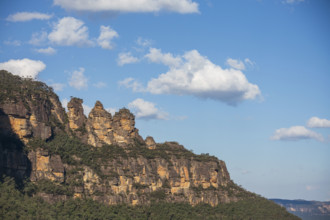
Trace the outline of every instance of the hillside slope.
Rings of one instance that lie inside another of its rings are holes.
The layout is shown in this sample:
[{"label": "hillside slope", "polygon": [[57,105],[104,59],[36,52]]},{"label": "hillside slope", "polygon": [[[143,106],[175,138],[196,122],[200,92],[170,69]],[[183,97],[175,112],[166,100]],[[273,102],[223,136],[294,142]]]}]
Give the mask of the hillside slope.
[{"label": "hillside slope", "polygon": [[[224,162],[213,156],[194,154],[175,142],[155,143],[152,137],[142,138],[135,127],[135,116],[126,109],[122,109],[113,116],[104,109],[102,104],[98,100],[87,118],[84,114],[82,106],[83,99],[72,98],[68,105],[67,114],[52,89],[43,83],[17,77],[5,71],[0,71],[0,175],[14,177],[20,192],[16,193],[18,198],[22,195],[42,197],[44,201],[54,204],[75,203],[90,201],[102,203],[106,205],[117,205],[121,204],[134,205],[136,209],[143,209],[152,208],[155,202],[188,204],[192,205],[205,204],[213,206],[213,212],[222,210],[225,204],[240,203],[257,207],[272,207],[277,210],[276,215],[289,219],[296,219],[280,207],[271,202],[245,190],[238,186],[231,180]],[[2,189],[6,191],[13,184],[8,184],[8,179],[3,177]],[[36,200],[22,196],[28,203]],[[7,194],[1,193],[2,199]],[[37,204],[43,203],[38,200]]]}]

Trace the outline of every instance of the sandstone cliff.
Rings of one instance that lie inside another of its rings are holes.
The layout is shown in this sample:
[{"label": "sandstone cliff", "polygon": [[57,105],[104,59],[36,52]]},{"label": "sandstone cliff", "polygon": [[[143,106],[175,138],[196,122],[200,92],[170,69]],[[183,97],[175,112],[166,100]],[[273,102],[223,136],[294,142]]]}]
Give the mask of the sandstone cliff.
[{"label": "sandstone cliff", "polygon": [[[11,175],[21,180],[25,177],[39,188],[35,192],[50,202],[71,197],[89,198],[109,204],[127,203],[132,205],[149,203],[154,200],[159,200],[171,202],[187,202],[191,204],[206,203],[213,205],[234,201],[247,197],[251,197],[255,195],[240,188],[232,182],[224,162],[212,156],[194,154],[175,142],[156,143],[152,137],[148,137],[144,141],[135,127],[135,116],[127,109],[122,109],[113,116],[103,108],[102,102],[97,101],[87,118],[83,113],[82,100],[78,98],[72,98],[68,105],[68,112],[66,113],[55,93],[43,83],[17,77],[5,71],[0,71],[0,170],[1,174]],[[62,196],[54,195],[53,190],[59,188]],[[51,185],[52,190],[48,191],[44,181]]]}]

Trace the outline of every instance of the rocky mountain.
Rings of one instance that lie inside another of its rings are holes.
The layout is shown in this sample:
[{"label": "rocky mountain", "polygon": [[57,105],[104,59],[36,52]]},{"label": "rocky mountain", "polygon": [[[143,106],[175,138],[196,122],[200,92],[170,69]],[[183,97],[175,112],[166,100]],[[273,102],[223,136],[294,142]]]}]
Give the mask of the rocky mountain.
[{"label": "rocky mountain", "polygon": [[309,201],[303,200],[291,200],[275,199],[271,199],[271,200],[285,208],[290,212],[300,217],[304,220],[323,220],[330,219],[330,202]]},{"label": "rocky mountain", "polygon": [[[0,176],[13,176],[17,183],[23,185],[25,193],[30,196],[38,196],[51,203],[68,200],[74,198],[89,199],[109,205],[121,204],[138,205],[147,205],[153,202],[186,203],[193,205],[204,203],[212,206],[249,199],[260,199],[260,197],[241,188],[231,180],[224,161],[208,154],[196,155],[176,142],[156,143],[152,137],[147,137],[144,141],[135,125],[135,117],[129,110],[124,108],[112,115],[104,109],[102,103],[97,100],[94,107],[87,118],[84,114],[82,104],[84,100],[77,98],[72,98],[68,104],[68,113],[62,106],[57,96],[50,87],[41,82],[21,78],[2,70],[0,76]],[[271,202],[264,200],[269,205],[280,210],[282,218],[291,219],[296,218]]]}]

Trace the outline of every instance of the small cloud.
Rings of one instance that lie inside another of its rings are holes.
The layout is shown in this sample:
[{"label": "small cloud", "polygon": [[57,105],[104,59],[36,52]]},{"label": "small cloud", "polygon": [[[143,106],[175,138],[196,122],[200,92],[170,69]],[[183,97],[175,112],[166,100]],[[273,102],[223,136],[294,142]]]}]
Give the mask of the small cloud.
[{"label": "small cloud", "polygon": [[84,113],[87,117],[91,111],[91,110],[94,108],[87,105],[83,104],[82,105],[82,106],[84,110]]},{"label": "small cloud", "polygon": [[47,39],[48,35],[47,32],[43,31],[39,32],[33,33],[31,38],[29,42],[31,44],[37,46],[39,46],[45,43]]},{"label": "small cloud", "polygon": [[308,129],[303,126],[292,126],[294,127],[286,128],[281,128],[276,130],[274,134],[271,138],[271,140],[293,141],[295,141],[307,139],[315,139],[315,140],[323,142],[324,140],[323,136],[320,134],[315,132]]},{"label": "small cloud", "polygon": [[226,62],[226,64],[235,69],[240,70],[245,70],[245,65],[241,60],[237,60],[230,58],[228,58]]},{"label": "small cloud", "polygon": [[311,128],[330,128],[330,120],[326,119],[321,119],[317,117],[313,117],[309,119],[307,123],[307,126]]},{"label": "small cloud", "polygon": [[160,63],[170,67],[175,67],[179,66],[182,62],[182,61],[181,57],[175,57],[170,53],[165,53],[165,54],[159,49],[154,48],[150,48],[149,53],[144,56],[151,62],[156,63]]},{"label": "small cloud", "polygon": [[194,2],[191,0],[156,0],[131,1],[111,0],[106,1],[102,0],[96,0],[92,1],[88,0],[73,0],[69,1],[65,0],[54,0],[54,5],[58,5],[67,10],[87,11],[94,12],[107,12],[105,11],[124,12],[126,13],[131,12],[140,13],[147,12],[151,12],[168,11],[182,13],[182,14],[189,13],[199,13],[198,7],[198,3]]},{"label": "small cloud", "polygon": [[21,41],[17,40],[10,41],[8,40],[9,41],[4,41],[5,46],[6,45],[15,46],[20,46],[21,45]]},{"label": "small cloud", "polygon": [[114,30],[112,29],[108,26],[103,26],[103,24],[100,28],[100,35],[97,41],[99,45],[100,46],[104,49],[109,49],[109,50],[113,49],[112,39],[115,38],[119,37],[118,33]]},{"label": "small cloud", "polygon": [[36,19],[37,20],[46,20],[50,19],[53,15],[41,13],[35,12],[17,12],[19,13],[12,14],[8,16],[6,20],[8,21],[15,22],[23,22],[32,20]]},{"label": "small cloud", "polygon": [[157,119],[166,120],[168,117],[168,113],[161,111],[158,109],[156,107],[154,103],[146,101],[140,98],[139,98],[128,104],[128,107],[134,111],[135,111],[136,117],[142,119],[147,119],[145,120],[152,119]]},{"label": "small cloud", "polygon": [[55,24],[54,24],[52,32],[47,36],[51,43],[52,43],[63,46],[70,46],[74,45],[79,46],[91,46],[95,43],[89,40],[88,28],[86,27],[82,21],[72,17],[65,17],[61,19]]},{"label": "small cloud", "polygon": [[117,111],[117,109],[115,108],[106,108],[105,110],[109,112],[110,113],[112,114],[110,115],[114,115]]},{"label": "small cloud", "polygon": [[56,50],[54,48],[50,47],[46,48],[44,48],[36,49],[36,52],[48,55],[52,55],[56,53]]},{"label": "small cloud", "polygon": [[69,80],[69,85],[74,88],[78,90],[85,89],[89,88],[88,87],[88,80],[84,75],[85,68],[79,68],[79,70],[75,70],[71,75],[71,78]]},{"label": "small cloud", "polygon": [[67,106],[67,105],[69,101],[69,100],[65,98],[61,100],[62,107],[65,108],[66,112],[68,111]]},{"label": "small cloud", "polygon": [[103,82],[96,82],[98,83],[94,83],[93,86],[97,88],[102,88],[106,87],[107,84]]},{"label": "small cloud", "polygon": [[128,53],[121,53],[118,55],[117,64],[120,66],[122,66],[126,64],[129,64],[138,62],[140,60],[136,57],[132,56],[131,52],[126,52]]},{"label": "small cloud", "polygon": [[49,85],[56,91],[63,91],[63,90],[65,86],[65,84],[59,83],[54,83]]},{"label": "small cloud", "polygon": [[139,37],[136,41],[137,45],[141,46],[142,47],[148,47],[152,44],[151,40],[145,39],[144,39],[141,37]]},{"label": "small cloud", "polygon": [[127,88],[131,88],[134,92],[141,92],[145,91],[145,90],[141,83],[137,82],[135,79],[131,78],[127,78],[123,80],[118,82],[119,86],[123,86]]},{"label": "small cloud", "polygon": [[23,59],[18,59],[16,60],[12,59],[6,62],[0,63],[0,69],[3,69],[21,77],[28,78],[36,78],[40,72],[44,70],[46,66],[42,61],[38,60],[32,60],[25,58]]}]

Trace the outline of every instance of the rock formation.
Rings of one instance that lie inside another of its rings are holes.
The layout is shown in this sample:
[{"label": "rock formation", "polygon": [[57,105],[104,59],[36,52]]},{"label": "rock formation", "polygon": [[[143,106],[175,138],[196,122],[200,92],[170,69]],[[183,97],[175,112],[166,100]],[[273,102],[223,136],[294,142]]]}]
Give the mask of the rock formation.
[{"label": "rock formation", "polygon": [[[187,202],[191,204],[206,203],[213,205],[237,200],[243,196],[254,196],[232,183],[225,163],[212,156],[194,154],[175,142],[156,143],[152,137],[148,137],[144,141],[135,127],[135,117],[128,109],[122,108],[113,116],[103,108],[101,102],[97,101],[87,119],[83,112],[82,100],[78,98],[72,98],[68,104],[68,113],[66,114],[57,96],[51,89],[42,83],[17,77],[5,71],[0,71],[0,175],[4,174],[13,176],[19,180],[28,177],[30,181],[38,185],[41,180],[47,180],[52,182],[56,185],[66,186],[70,193],[60,198],[65,199],[72,197],[89,198],[109,204],[129,203],[133,205],[150,203],[153,199],[171,202]],[[46,193],[40,195],[48,201],[57,201],[58,198]]]}]

